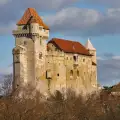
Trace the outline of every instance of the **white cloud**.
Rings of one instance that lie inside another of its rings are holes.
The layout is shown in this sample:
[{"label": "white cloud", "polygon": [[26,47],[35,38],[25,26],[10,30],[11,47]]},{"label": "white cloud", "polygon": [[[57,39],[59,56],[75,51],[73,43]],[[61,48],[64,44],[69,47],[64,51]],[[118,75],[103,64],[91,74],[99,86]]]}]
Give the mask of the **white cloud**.
[{"label": "white cloud", "polygon": [[89,4],[96,5],[100,6],[101,5],[105,7],[109,7],[112,8],[110,7],[115,8],[119,8],[120,6],[120,0],[81,0],[82,3],[83,1],[86,5],[88,3]]},{"label": "white cloud", "polygon": [[47,9],[51,10],[52,9],[57,10],[71,4],[76,2],[80,0],[33,0],[35,1],[31,0],[32,1],[28,0],[21,0],[22,2],[23,4],[24,2],[23,6],[27,7],[31,7],[32,6],[39,9],[44,10],[49,10]]},{"label": "white cloud", "polygon": [[[75,3],[80,0],[33,0],[35,1],[31,0],[0,0],[0,18],[1,18],[0,22],[0,26],[1,30],[0,31],[0,35],[2,32],[2,34],[7,31],[9,30],[6,27],[6,26],[11,24],[11,22],[15,22],[15,23],[22,17],[21,15],[21,11],[24,11],[29,7],[35,8],[39,13],[39,11],[43,12],[47,12],[59,10],[62,8],[63,8],[71,4]],[[10,27],[9,25],[8,27]]]},{"label": "white cloud", "polygon": [[12,36],[12,29],[13,31],[16,27],[15,23],[11,23],[8,25],[1,25],[0,28],[0,35],[4,35],[11,34]]},{"label": "white cloud", "polygon": [[[0,12],[1,19],[0,24],[0,34],[6,33],[6,32],[10,31],[12,27],[11,22],[17,23],[16,22],[23,16],[20,16],[20,12],[23,11],[24,11],[29,7],[35,7],[37,11],[40,11],[45,12],[53,10],[55,13],[55,14],[44,16],[44,18],[47,24],[50,26],[51,32],[60,32],[65,34],[63,35],[72,36],[99,36],[116,34],[120,34],[120,8],[108,8],[105,12],[104,14],[103,14],[96,10],[92,9],[83,9],[75,7],[71,7],[67,8],[69,5],[75,3],[79,1],[80,0],[36,0],[32,1],[28,0],[10,0],[4,5],[0,4],[0,11],[4,11],[2,12]],[[97,5],[98,3],[94,0],[89,0],[89,1],[92,5],[94,1]],[[103,4],[103,0],[97,0],[101,5],[102,2]],[[108,0],[106,0],[105,3],[108,3]],[[110,3],[112,3],[112,0],[110,0]],[[8,1],[6,0],[3,2]],[[117,2],[119,1],[117,0],[116,0]],[[6,9],[7,7],[7,11]]]},{"label": "white cloud", "polygon": [[74,7],[70,7],[72,8],[67,8],[63,9],[55,14],[53,15],[45,16],[44,18],[45,22],[49,25],[53,32],[54,31],[62,31],[67,32],[71,31],[74,32],[81,31],[81,33],[85,30],[91,27],[92,26],[94,26],[99,20],[100,22],[101,17],[99,16],[101,16],[99,12],[91,9],[82,9]]},{"label": "white cloud", "polygon": [[97,60],[105,60],[105,59],[99,56],[98,58],[97,56]]},{"label": "white cloud", "polygon": [[44,19],[46,22],[50,27],[52,32],[59,32],[57,31],[63,32],[67,35],[91,36],[98,36],[105,35],[120,34],[120,9],[117,8],[115,9],[112,8],[107,10],[105,14],[103,14],[96,10],[92,9],[84,9],[73,7],[69,8],[67,8],[63,9],[55,14],[54,15],[44,16]]},{"label": "white cloud", "polygon": [[112,59],[119,60],[120,60],[120,56],[113,56]]}]

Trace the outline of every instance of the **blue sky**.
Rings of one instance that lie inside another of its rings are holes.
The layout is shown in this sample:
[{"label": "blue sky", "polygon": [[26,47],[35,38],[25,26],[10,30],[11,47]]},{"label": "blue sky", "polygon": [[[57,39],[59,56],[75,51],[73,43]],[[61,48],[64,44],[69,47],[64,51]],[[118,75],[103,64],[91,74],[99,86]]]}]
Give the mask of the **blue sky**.
[{"label": "blue sky", "polygon": [[49,0],[34,0],[34,2],[31,0],[0,0],[0,14],[1,18],[0,23],[0,38],[1,42],[0,47],[0,74],[7,73],[8,73],[12,71],[12,49],[14,46],[15,39],[12,35],[12,30],[15,29],[15,25],[17,21],[21,18],[25,10],[29,7],[34,7],[45,22],[45,23],[49,25],[51,30],[50,33],[50,39],[53,37],[57,37],[66,39],[75,40],[80,42],[83,44],[85,44],[89,36],[91,39],[91,41],[94,46],[97,50],[98,70],[98,79],[100,84],[103,85],[112,85],[117,83],[120,82],[120,46],[119,48],[120,42],[120,10],[119,5],[120,7],[120,1],[118,0],[105,0]]}]

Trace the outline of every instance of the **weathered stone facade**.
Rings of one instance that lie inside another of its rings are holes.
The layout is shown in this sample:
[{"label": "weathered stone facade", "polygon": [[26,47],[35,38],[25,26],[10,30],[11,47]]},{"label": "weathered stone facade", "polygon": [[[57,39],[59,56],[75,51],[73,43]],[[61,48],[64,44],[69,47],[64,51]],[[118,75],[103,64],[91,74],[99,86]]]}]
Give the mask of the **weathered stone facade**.
[{"label": "weathered stone facade", "polygon": [[[25,24],[21,23],[17,24],[17,30],[13,30],[13,34],[15,37],[15,47],[13,50],[13,70],[14,76],[13,87],[14,89],[20,86],[26,85],[30,85],[37,86],[39,83],[40,89],[44,88],[44,92],[47,92],[48,90],[53,91],[57,89],[68,88],[73,88],[77,90],[77,91],[81,90],[88,91],[92,90],[93,88],[97,89],[97,71],[96,54],[96,50],[91,48],[84,47],[88,52],[89,50],[89,55],[79,54],[78,53],[66,52],[58,47],[54,44],[50,42],[46,43],[46,41],[49,37],[49,29],[44,28],[44,25],[40,25],[35,18],[37,19],[35,16],[34,21],[30,22],[26,21],[28,22]],[[35,12],[35,10],[31,8],[28,8],[25,14],[31,13],[31,16],[34,17],[34,14],[31,12]]]}]

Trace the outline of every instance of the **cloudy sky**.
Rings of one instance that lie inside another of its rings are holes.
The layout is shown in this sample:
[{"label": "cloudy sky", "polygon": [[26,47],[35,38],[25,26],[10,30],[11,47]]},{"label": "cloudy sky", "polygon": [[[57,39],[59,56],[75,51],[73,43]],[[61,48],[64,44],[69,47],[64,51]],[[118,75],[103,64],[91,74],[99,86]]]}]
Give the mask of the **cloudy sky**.
[{"label": "cloudy sky", "polygon": [[0,74],[8,73],[11,72],[12,60],[12,49],[14,46],[15,40],[14,42],[14,37],[12,35],[12,30],[15,29],[16,25],[15,25],[17,21],[21,18],[25,10],[29,7],[33,7],[37,10],[39,14],[50,28],[51,29],[50,34],[50,39],[53,37],[57,37],[67,39],[78,41],[82,43],[83,44],[85,44],[88,38],[89,37],[94,46],[97,50],[98,70],[98,80],[101,85],[112,85],[117,83],[120,82],[120,26],[120,0],[33,0],[0,0],[0,42],[1,40],[0,49]]}]

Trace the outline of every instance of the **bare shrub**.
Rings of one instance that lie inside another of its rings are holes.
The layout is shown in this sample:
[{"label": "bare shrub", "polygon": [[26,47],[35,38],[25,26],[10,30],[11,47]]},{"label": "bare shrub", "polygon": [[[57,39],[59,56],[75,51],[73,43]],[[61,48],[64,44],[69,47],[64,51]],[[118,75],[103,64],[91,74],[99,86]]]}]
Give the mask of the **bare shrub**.
[{"label": "bare shrub", "polygon": [[4,79],[3,77],[4,81],[4,82],[1,87],[0,90],[3,95],[6,96],[10,95],[12,91],[12,84],[13,78],[12,74],[7,74],[9,75],[4,75]]},{"label": "bare shrub", "polygon": [[[59,91],[57,91],[53,94],[49,94],[49,98],[46,100],[44,96],[39,92],[34,90],[34,88],[29,88],[31,89],[26,88],[28,89],[24,89],[24,97],[21,97],[17,96],[17,93],[10,96],[0,98],[0,120],[48,120],[119,120],[120,118],[120,96],[116,96],[111,94],[105,90],[102,90],[99,95],[95,92],[92,93],[87,95],[85,99],[82,94],[77,95],[76,92],[70,89],[66,91],[66,96],[62,93]],[[35,97],[25,97],[25,95],[30,96],[33,92],[35,92],[34,96]]]}]

